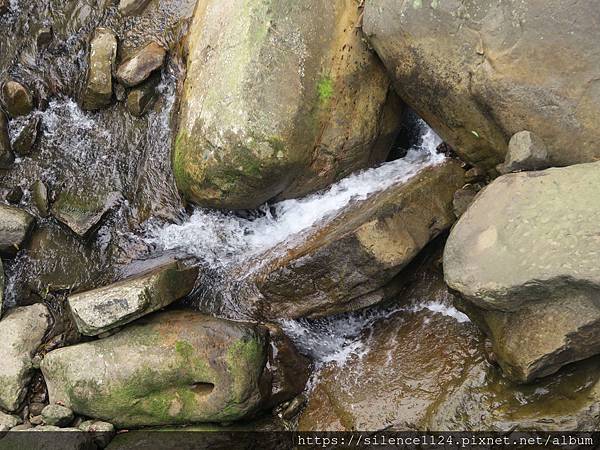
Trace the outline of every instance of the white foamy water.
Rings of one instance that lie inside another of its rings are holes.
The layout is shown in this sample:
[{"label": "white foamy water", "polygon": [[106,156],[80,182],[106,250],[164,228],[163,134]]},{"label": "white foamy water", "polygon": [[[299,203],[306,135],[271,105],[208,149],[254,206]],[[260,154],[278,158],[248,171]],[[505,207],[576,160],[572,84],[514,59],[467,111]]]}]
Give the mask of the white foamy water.
[{"label": "white foamy water", "polygon": [[369,340],[373,327],[377,322],[388,319],[397,315],[393,320],[402,320],[401,312],[414,313],[425,311],[449,317],[460,323],[470,322],[468,317],[449,304],[441,300],[430,300],[409,306],[405,305],[388,307],[380,307],[376,306],[363,311],[316,319],[281,320],[280,324],[285,332],[299,349],[313,359],[317,368],[330,363],[334,363],[341,367],[352,357],[362,358],[369,350]]},{"label": "white foamy water", "polygon": [[167,250],[176,249],[196,257],[214,267],[225,267],[251,258],[277,245],[292,236],[308,229],[322,220],[334,216],[352,201],[359,201],[398,183],[405,182],[425,167],[438,164],[444,160],[444,156],[435,151],[442,140],[422,121],[422,135],[420,144],[410,150],[404,158],[389,162],[375,168],[356,173],[336,183],[326,190],[303,198],[283,201],[269,207],[263,207],[260,211],[262,215],[258,218],[248,219],[231,214],[198,208],[185,223],[172,225],[151,231],[149,240]]}]

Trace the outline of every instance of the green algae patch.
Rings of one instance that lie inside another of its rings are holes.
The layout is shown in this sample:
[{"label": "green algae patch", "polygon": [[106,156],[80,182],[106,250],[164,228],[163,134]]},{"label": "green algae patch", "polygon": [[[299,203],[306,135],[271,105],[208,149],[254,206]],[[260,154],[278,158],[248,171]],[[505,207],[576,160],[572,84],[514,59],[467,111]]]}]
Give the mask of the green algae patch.
[{"label": "green algae patch", "polygon": [[333,96],[334,90],[334,84],[332,78],[328,76],[322,76],[317,85],[317,90],[320,103],[324,105],[328,104],[330,100]]}]

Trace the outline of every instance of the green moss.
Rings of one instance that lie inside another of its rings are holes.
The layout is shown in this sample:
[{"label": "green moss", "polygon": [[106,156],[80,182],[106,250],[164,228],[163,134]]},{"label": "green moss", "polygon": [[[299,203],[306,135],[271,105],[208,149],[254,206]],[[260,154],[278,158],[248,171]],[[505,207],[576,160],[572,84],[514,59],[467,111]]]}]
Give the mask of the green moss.
[{"label": "green moss", "polygon": [[321,104],[327,104],[333,95],[334,91],[333,80],[328,76],[322,76],[317,85],[317,89],[319,100]]}]

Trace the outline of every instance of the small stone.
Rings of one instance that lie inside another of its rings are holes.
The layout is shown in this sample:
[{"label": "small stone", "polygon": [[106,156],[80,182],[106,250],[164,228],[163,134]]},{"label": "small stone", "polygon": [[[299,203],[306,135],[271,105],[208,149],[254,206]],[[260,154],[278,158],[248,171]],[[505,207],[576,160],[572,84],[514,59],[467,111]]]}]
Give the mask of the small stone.
[{"label": "small stone", "polygon": [[22,209],[12,206],[4,205],[0,205],[0,253],[10,255],[16,253],[23,245],[34,223],[34,217]]},{"label": "small stone", "polygon": [[166,54],[166,50],[156,42],[152,41],[137,51],[128,59],[121,64],[117,70],[116,76],[120,83],[128,87],[136,86],[144,81],[149,77],[151,73],[160,68],[163,64]]},{"label": "small stone", "polygon": [[42,432],[46,432],[63,431],[60,427],[52,425],[42,425],[38,426],[35,426],[35,427],[31,429],[31,431]]},{"label": "small stone", "polygon": [[513,172],[539,170],[545,169],[551,166],[549,161],[546,147],[542,139],[533,133],[528,131],[522,131],[513,135],[509,143],[508,150],[504,164],[500,164],[497,169],[501,174],[505,174]]},{"label": "small stone", "polygon": [[41,415],[42,411],[46,406],[46,404],[42,403],[31,403],[29,406],[29,414],[32,416],[36,416]]},{"label": "small stone", "polygon": [[486,172],[481,168],[477,166],[476,166],[466,171],[465,176],[465,182],[468,184],[478,182],[485,181],[486,177]]},{"label": "small stone", "polygon": [[1,411],[0,412],[0,429],[1,431],[4,427],[4,431],[13,428],[19,424],[23,422],[22,421],[18,416],[7,414]]},{"label": "small stone", "polygon": [[303,395],[299,395],[292,400],[282,413],[282,417],[286,420],[290,420],[296,416],[299,412],[302,407],[306,402],[306,397]]},{"label": "small stone", "polygon": [[13,144],[13,151],[20,155],[27,155],[31,154],[39,133],[41,122],[40,117],[32,117],[26,125],[17,136]]},{"label": "small stone", "polygon": [[41,180],[37,180],[31,187],[31,192],[32,200],[39,212],[42,217],[47,217],[49,210],[48,193],[45,184]]},{"label": "small stone", "polygon": [[23,189],[19,186],[15,186],[9,190],[5,197],[8,202],[12,204],[18,204],[20,203],[22,199],[24,194]]},{"label": "small stone", "polygon": [[2,87],[2,102],[6,110],[10,116],[15,117],[26,115],[30,113],[33,109],[33,99],[28,89],[19,82],[10,80],[4,83]]},{"label": "small stone", "polygon": [[120,102],[124,101],[127,97],[127,89],[122,85],[117,83],[114,88],[115,94],[115,98]]},{"label": "small stone", "polygon": [[69,408],[57,404],[53,404],[45,407],[42,411],[42,417],[44,421],[47,425],[53,425],[61,427],[65,427],[71,424],[74,418],[74,412]]},{"label": "small stone", "polygon": [[35,426],[40,425],[43,423],[43,418],[41,415],[37,415],[30,418],[29,422],[33,425]]},{"label": "small stone", "polygon": [[115,435],[115,430],[114,426],[110,423],[96,420],[88,420],[80,424],[78,428],[82,431],[94,434],[94,440],[99,447],[103,448],[107,446]]},{"label": "small stone", "polygon": [[25,423],[18,425],[10,429],[10,431],[16,431],[14,432],[20,431],[24,431],[29,430],[32,428],[32,424],[29,422],[25,422]]},{"label": "small stone", "polygon": [[110,104],[112,97],[112,71],[115,63],[117,51],[117,37],[110,29],[104,28],[97,28],[90,44],[90,52],[88,62],[88,70],[87,79],[82,98],[82,108],[88,110],[97,110],[105,107]]},{"label": "small stone", "polygon": [[10,0],[0,0],[0,14],[3,14],[8,11],[10,4]]},{"label": "small stone", "polygon": [[40,28],[37,34],[36,41],[38,47],[42,47],[48,45],[51,41],[53,37],[53,31],[51,27],[43,27],[41,28]]},{"label": "small stone", "polygon": [[133,15],[138,14],[143,11],[151,0],[121,0],[118,7],[119,11],[124,15]]},{"label": "small stone", "polygon": [[130,113],[131,114],[136,117],[140,117],[152,108],[158,97],[157,87],[161,79],[160,74],[154,74],[150,79],[140,86],[132,90],[127,97],[127,107]]},{"label": "small stone", "polygon": [[8,129],[8,121],[4,113],[0,109],[0,169],[9,169],[14,162],[14,154],[11,146]]},{"label": "small stone", "polygon": [[476,186],[472,185],[468,185],[460,189],[455,192],[453,200],[453,206],[454,212],[457,218],[460,218],[467,210],[470,205],[473,201],[479,190]]}]

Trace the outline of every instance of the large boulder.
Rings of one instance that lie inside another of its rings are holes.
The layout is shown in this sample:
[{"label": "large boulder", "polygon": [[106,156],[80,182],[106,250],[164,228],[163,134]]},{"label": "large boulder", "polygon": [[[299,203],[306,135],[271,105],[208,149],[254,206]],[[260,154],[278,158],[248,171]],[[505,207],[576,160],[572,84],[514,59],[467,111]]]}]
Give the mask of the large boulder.
[{"label": "large boulder", "polygon": [[390,295],[386,285],[434,238],[453,224],[455,220],[452,205],[453,193],[464,184],[464,172],[455,161],[447,161],[442,164],[423,169],[407,181],[401,181],[362,200],[349,203],[340,213],[321,222],[299,239],[285,241],[258,258],[255,265],[245,266],[251,273],[250,278],[258,290],[260,299],[256,306],[261,317],[276,318],[287,317],[320,316],[358,309],[381,301]]},{"label": "large boulder", "polygon": [[194,286],[198,271],[194,268],[188,268],[175,261],[169,261],[145,272],[108,286],[69,296],[68,302],[77,327],[82,334],[93,336],[124,325],[138,318],[158,310],[183,297],[190,293]]},{"label": "large boulder", "polygon": [[516,0],[503,1],[485,0],[473,2],[426,0],[366,0],[363,28],[368,39],[394,78],[397,92],[411,106],[465,159],[491,169],[503,160],[511,136],[525,129],[537,134],[548,148],[550,161],[554,166],[596,161],[600,155],[600,130],[597,125],[600,119],[600,54],[598,50],[600,10],[591,2],[583,4],[575,0],[524,1]]},{"label": "large boulder", "polygon": [[113,90],[112,85],[112,75],[117,53],[117,38],[112,30],[105,28],[97,28],[95,31],[90,43],[90,51],[88,59],[88,69],[87,78],[82,97],[82,108],[88,110],[95,110],[103,108],[110,104]]},{"label": "large boulder", "polygon": [[[277,348],[270,347],[269,331],[264,327],[248,323],[227,321],[188,311],[171,311],[143,318],[114,335],[104,339],[55,350],[46,355],[41,366],[46,381],[51,402],[65,405],[79,414],[107,421],[121,427],[233,421],[250,415],[271,402],[274,376],[267,361],[277,359]],[[301,370],[288,374],[306,382],[307,377]],[[298,394],[297,390],[278,397],[288,399]],[[297,380],[289,385],[297,386]]]},{"label": "large boulder", "polygon": [[600,199],[597,194],[600,187],[600,162],[557,169],[506,175],[497,179],[482,191],[451,232],[444,254],[445,278],[450,287],[460,292],[466,301],[482,309],[498,354],[509,375],[521,381],[555,372],[560,366],[600,352],[599,308],[600,304],[600,273],[597,267],[597,255],[600,251],[597,224],[600,219]]},{"label": "large boulder", "polygon": [[5,254],[14,254],[22,247],[34,223],[34,217],[22,209],[11,206],[0,204],[0,253]]},{"label": "large boulder", "polygon": [[35,305],[14,309],[0,320],[0,359],[1,363],[0,368],[0,407],[9,411],[14,411],[18,409],[25,396],[27,386],[31,378],[34,369],[32,359],[41,344],[50,324],[50,315],[46,307],[42,304]]},{"label": "large boulder", "polygon": [[210,207],[234,209],[254,208],[270,199],[296,197],[322,188],[354,171],[384,161],[400,124],[397,98],[389,92],[389,82],[383,66],[367,47],[358,28],[360,11],[355,0],[285,2],[269,0],[234,1],[202,0],[198,4],[189,35],[188,70],[181,104],[179,126],[174,146],[173,167],[178,186],[188,200]]}]

